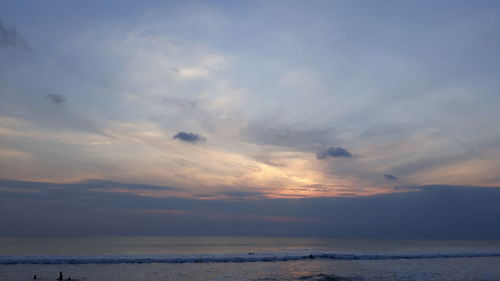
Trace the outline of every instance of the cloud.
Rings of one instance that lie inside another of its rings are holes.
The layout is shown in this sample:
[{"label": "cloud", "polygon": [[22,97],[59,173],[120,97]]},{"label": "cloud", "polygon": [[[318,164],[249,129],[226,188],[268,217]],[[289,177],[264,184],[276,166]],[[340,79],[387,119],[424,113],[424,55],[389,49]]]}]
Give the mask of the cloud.
[{"label": "cloud", "polygon": [[384,177],[389,180],[397,180],[398,178],[396,176],[389,174],[385,174]]},{"label": "cloud", "polygon": [[[248,11],[250,16],[234,19],[226,8],[203,9],[202,17],[188,5],[178,9],[165,5],[164,10],[155,8],[157,17],[139,17],[132,23],[118,17],[110,21],[104,12],[88,21],[85,14],[81,19],[61,25],[59,21],[47,20],[54,9],[43,6],[47,9],[35,26],[32,19],[21,15],[13,22],[18,30],[3,28],[10,33],[23,33],[37,49],[36,56],[8,56],[12,49],[1,49],[2,115],[34,123],[29,126],[10,126],[13,137],[1,139],[3,149],[29,152],[34,160],[3,160],[1,171],[18,171],[16,178],[60,179],[67,176],[66,168],[76,175],[85,171],[92,177],[110,174],[98,171],[100,166],[130,178],[146,172],[193,189],[217,186],[264,186],[278,190],[285,185],[292,188],[310,184],[343,182],[356,192],[364,186],[382,189],[391,187],[383,175],[390,172],[410,183],[457,182],[456,176],[480,178],[495,176],[500,158],[483,150],[482,142],[498,139],[499,134],[490,121],[498,118],[495,77],[499,67],[491,58],[497,52],[493,41],[482,38],[484,34],[495,34],[495,18],[484,20],[461,9],[451,18],[438,16],[447,9],[435,13],[426,24],[391,25],[397,13],[390,13],[378,25],[364,24],[379,19],[353,16],[359,9],[335,9],[337,18],[321,13],[312,19],[302,12],[304,5],[295,6],[271,29],[256,33],[268,19],[256,10]],[[182,130],[190,130],[208,137],[211,145],[194,154],[190,148],[201,147],[195,142],[171,137]],[[364,159],[354,161],[323,151],[324,160],[309,161],[328,146],[341,146]],[[456,171],[454,166],[473,158],[485,160],[478,165],[466,165],[471,174]],[[478,151],[476,155],[461,154],[465,147],[455,144],[455,136]],[[67,103],[46,100],[45,96],[50,92],[66,94]],[[321,63],[325,49],[331,51],[333,63]],[[361,26],[360,36],[352,37],[348,26]],[[444,18],[446,27],[438,32],[431,27]],[[309,54],[307,64],[295,61],[305,52]],[[330,28],[314,28],[333,25],[332,19],[338,27],[332,37]],[[110,145],[86,145],[85,140],[110,143]],[[103,139],[94,132],[107,132],[113,139]],[[202,24],[199,18],[214,18],[215,22]],[[368,37],[377,44],[361,44]],[[133,156],[123,155],[119,151],[134,151]],[[137,8],[137,15],[149,12]],[[132,137],[130,128],[138,126]],[[269,8],[279,12],[280,5]],[[467,183],[481,184],[478,179]],[[123,161],[112,161],[119,155]],[[388,40],[403,44],[387,44]],[[246,32],[237,32],[243,25]],[[307,39],[293,34],[305,34]],[[446,160],[449,155],[459,157]]]},{"label": "cloud", "polygon": [[22,35],[18,33],[15,27],[4,25],[0,20],[0,48],[16,47],[25,48],[29,48],[29,46],[26,40]]},{"label": "cloud", "polygon": [[256,200],[263,199],[267,198],[268,193],[262,192],[249,191],[239,190],[232,190],[234,191],[229,191],[219,192],[211,194],[201,194],[193,195],[193,198],[211,199],[224,200],[228,199],[231,200]]},{"label": "cloud", "polygon": [[20,192],[25,189],[31,189],[43,192],[47,192],[51,190],[72,189],[79,188],[85,190],[114,190],[119,189],[135,191],[136,190],[180,190],[174,187],[144,184],[136,184],[119,182],[99,179],[90,179],[82,181],[66,183],[39,182],[12,180],[0,180],[0,187],[9,187],[12,191],[16,190]]},{"label": "cloud", "polygon": [[160,101],[166,105],[168,105],[178,107],[187,110],[196,108],[197,104],[198,103],[194,100],[184,98],[174,97],[163,97]]},{"label": "cloud", "polygon": [[[500,239],[500,226],[497,222],[500,214],[500,187],[487,187],[438,185],[400,187],[403,192],[355,197],[291,198],[259,198],[257,194],[245,191],[223,192],[228,196],[220,198],[204,198],[200,196],[193,198],[144,196],[129,192],[112,192],[117,189],[165,189],[169,187],[135,184],[127,184],[102,180],[93,180],[71,183],[31,182],[0,180],[0,224],[13,226],[0,229],[0,234],[54,234],[64,230],[66,234],[110,234],[114,233],[168,235],[263,235],[278,236],[285,235],[339,237],[432,238],[453,238]],[[56,227],[64,222],[68,226],[63,229]],[[111,192],[102,192],[107,189]]]},{"label": "cloud", "polygon": [[267,194],[262,192],[241,191],[227,191],[225,192],[218,193],[218,194],[227,196],[228,198],[241,199],[257,199],[262,198]]},{"label": "cloud", "polygon": [[318,152],[317,155],[317,159],[325,159],[331,157],[338,158],[336,157],[348,158],[352,158],[353,156],[350,152],[343,148],[339,147],[332,147],[330,146],[325,149]]},{"label": "cloud", "polygon": [[315,151],[326,146],[331,143],[336,141],[335,136],[335,128],[330,127],[318,128],[304,128],[293,125],[271,124],[272,120],[266,120],[264,121],[251,121],[247,126],[242,129],[243,136],[247,139],[258,144],[272,145],[277,146],[287,147],[306,152]]},{"label": "cloud", "polygon": [[56,105],[60,105],[65,103],[66,101],[65,97],[61,95],[52,93],[46,96],[48,100],[56,104]]},{"label": "cloud", "polygon": [[126,183],[106,180],[100,179],[88,179],[90,180],[78,181],[80,182],[71,183],[70,186],[80,187],[93,188],[99,187],[100,188],[120,188],[132,190],[178,190],[180,189],[168,186],[153,185],[147,184],[140,184]]},{"label": "cloud", "polygon": [[207,139],[206,138],[199,134],[188,132],[180,132],[173,136],[173,139],[176,139],[182,141],[192,143],[196,143],[203,142]]}]

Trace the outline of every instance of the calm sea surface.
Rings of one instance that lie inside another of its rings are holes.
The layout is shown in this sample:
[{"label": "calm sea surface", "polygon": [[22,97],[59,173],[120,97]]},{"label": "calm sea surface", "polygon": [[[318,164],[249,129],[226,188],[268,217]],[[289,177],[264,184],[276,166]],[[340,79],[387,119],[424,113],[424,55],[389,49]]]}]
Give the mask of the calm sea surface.
[{"label": "calm sea surface", "polygon": [[275,238],[251,237],[225,237],[107,236],[103,237],[0,237],[0,281],[32,280],[35,273],[38,280],[55,280],[62,271],[65,279],[69,277],[73,280],[121,280],[125,281],[154,280],[428,280],[500,280],[500,241],[456,240],[403,240],[355,239]]}]

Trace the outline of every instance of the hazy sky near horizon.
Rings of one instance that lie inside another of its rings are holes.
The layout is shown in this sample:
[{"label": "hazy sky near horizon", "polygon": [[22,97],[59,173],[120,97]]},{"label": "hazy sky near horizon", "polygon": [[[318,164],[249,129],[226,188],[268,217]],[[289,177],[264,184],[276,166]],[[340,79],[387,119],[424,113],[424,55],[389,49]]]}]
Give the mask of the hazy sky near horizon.
[{"label": "hazy sky near horizon", "polygon": [[189,198],[172,196],[160,197],[150,195],[162,190],[176,190],[172,187],[124,183],[96,180],[69,184],[64,183],[0,180],[0,235],[167,235],[194,236],[207,235],[230,236],[300,236],[323,237],[372,238],[492,239],[500,239],[500,225],[497,220],[500,215],[500,187],[451,186],[435,185],[398,188],[401,192],[365,196],[298,198],[268,198],[265,193],[251,192],[224,192]]},{"label": "hazy sky near horizon", "polygon": [[97,179],[167,187],[154,189],[137,189],[122,185],[109,192],[150,197],[223,198],[233,194],[249,194],[275,198],[368,195],[393,192],[397,186],[446,185],[500,186],[500,3],[496,1],[18,1],[0,1],[0,179],[57,183]]}]

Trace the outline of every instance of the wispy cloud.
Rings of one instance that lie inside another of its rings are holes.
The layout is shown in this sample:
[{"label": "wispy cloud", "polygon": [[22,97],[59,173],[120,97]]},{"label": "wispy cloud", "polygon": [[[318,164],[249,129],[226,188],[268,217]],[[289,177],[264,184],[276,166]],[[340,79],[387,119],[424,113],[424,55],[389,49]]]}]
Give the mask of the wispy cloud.
[{"label": "wispy cloud", "polygon": [[[21,179],[62,181],[86,178],[104,178],[120,181],[146,182],[188,188],[191,194],[206,194],[221,198],[252,198],[259,194],[218,194],[233,189],[243,192],[262,192],[268,197],[319,197],[393,192],[395,183],[416,185],[429,183],[491,185],[500,183],[498,172],[500,165],[499,132],[494,121],[499,119],[498,79],[500,71],[497,61],[498,38],[487,36],[498,31],[497,4],[464,3],[452,11],[445,5],[425,1],[418,4],[393,4],[388,11],[375,5],[362,6],[331,1],[309,5],[301,2],[227,6],[215,1],[203,4],[165,2],[146,7],[129,0],[123,0],[127,14],[115,14],[111,6],[103,5],[99,13],[73,13],[77,10],[90,11],[95,8],[84,0],[76,6],[68,3],[40,5],[36,21],[26,13],[19,13],[22,4],[14,1],[5,6],[11,22],[0,22],[0,155],[0,176]],[[24,34],[37,49],[30,56],[16,50],[28,46]],[[141,190],[142,195],[165,194],[160,190]],[[110,195],[127,189],[121,186],[106,189]],[[71,15],[75,20],[54,16],[54,12]],[[357,26],[355,37],[352,33],[352,26]],[[424,14],[428,21],[418,21]]]}]

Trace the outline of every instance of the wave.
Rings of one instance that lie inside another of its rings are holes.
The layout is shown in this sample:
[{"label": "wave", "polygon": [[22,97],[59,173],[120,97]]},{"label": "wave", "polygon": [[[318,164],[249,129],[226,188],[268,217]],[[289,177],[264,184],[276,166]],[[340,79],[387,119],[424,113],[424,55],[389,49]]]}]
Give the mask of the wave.
[{"label": "wave", "polygon": [[298,260],[321,259],[344,260],[385,260],[410,259],[462,258],[493,257],[500,257],[500,252],[465,252],[431,253],[346,253],[330,252],[308,251],[297,251],[293,252],[278,252],[235,254],[202,254],[180,255],[169,254],[165,255],[95,255],[73,256],[40,255],[32,256],[0,256],[0,265],[27,264],[115,264],[134,263],[138,264],[147,263],[203,263],[207,262],[216,263],[226,263],[233,262],[237,263],[250,262],[294,261]]}]

